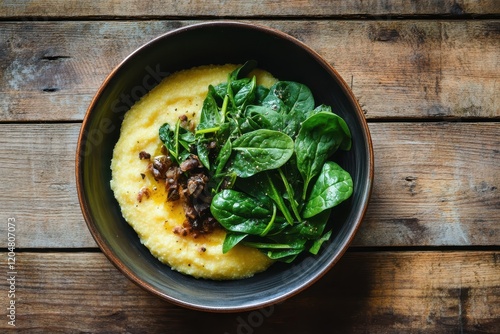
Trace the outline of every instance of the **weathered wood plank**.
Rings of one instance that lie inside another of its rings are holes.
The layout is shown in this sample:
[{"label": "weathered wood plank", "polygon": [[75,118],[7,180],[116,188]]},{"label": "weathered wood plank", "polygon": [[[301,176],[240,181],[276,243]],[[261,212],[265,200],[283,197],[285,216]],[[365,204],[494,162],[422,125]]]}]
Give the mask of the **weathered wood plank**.
[{"label": "weathered wood plank", "polygon": [[385,245],[407,246],[412,245],[499,245],[500,238],[500,123],[485,124],[479,123],[393,123],[389,124],[369,124],[374,141],[375,165],[374,188],[366,219],[355,241],[355,245],[376,245],[382,240]]},{"label": "weathered wood plank", "polygon": [[299,16],[314,17],[347,16],[363,16],[392,15],[396,16],[423,15],[439,15],[454,16],[492,14],[500,13],[497,3],[493,0],[482,0],[434,1],[428,0],[415,2],[399,1],[384,1],[380,0],[368,1],[357,0],[351,1],[297,0],[293,1],[277,0],[244,1],[227,3],[216,0],[198,1],[149,1],[145,3],[137,0],[113,1],[101,2],[97,1],[57,0],[49,0],[42,2],[25,2],[5,1],[0,4],[0,17],[7,18],[23,19],[27,20],[34,16],[39,19],[50,18],[109,17],[113,18],[126,17],[136,17],[141,18],[166,16],[167,17],[211,17],[215,18],[226,17],[295,17]]},{"label": "weathered wood plank", "polygon": [[[18,273],[16,277],[16,329],[31,332],[69,333],[76,332],[107,333],[113,332],[154,333],[321,333],[325,327],[334,333],[390,333],[413,332],[452,333],[497,333],[500,326],[500,253],[496,252],[382,252],[368,253],[348,252],[330,272],[312,287],[280,304],[249,312],[230,314],[213,314],[184,309],[154,297],[133,284],[114,268],[101,253],[17,253]],[[7,292],[0,296],[1,305],[8,305]],[[0,328],[4,330],[9,327],[4,315]],[[2,290],[8,291],[7,283],[2,279]]]},{"label": "weathered wood plank", "polygon": [[[80,124],[33,124],[28,126],[14,125],[0,125],[0,182],[3,190],[0,194],[0,219],[5,222],[9,218],[14,218],[16,223],[17,247],[95,247],[95,244],[84,222],[76,193],[75,166],[76,145]],[[7,224],[1,224],[1,230],[6,232]],[[2,245],[6,244],[7,240],[3,238]]]},{"label": "weathered wood plank", "polygon": [[[500,165],[500,123],[456,123],[371,123],[370,128],[373,136],[375,156],[375,179],[373,192],[366,218],[354,242],[354,246],[377,246],[500,245],[500,181],[498,177]],[[79,208],[74,177],[74,161],[76,145],[80,124],[62,123],[58,124],[0,124],[0,182],[3,190],[0,194],[0,220],[4,221],[13,216],[18,224],[18,247],[24,248],[39,247],[96,247],[86,227]],[[0,224],[0,234],[5,232],[6,224]],[[0,243],[6,247],[7,239],[2,239]]]},{"label": "weathered wood plank", "polygon": [[[325,57],[351,86],[369,119],[442,118],[500,118],[498,86],[500,78],[500,20],[464,21],[345,21],[319,20],[310,22],[296,21],[252,21],[279,29],[303,41]],[[149,40],[173,29],[196,21],[127,21],[95,22],[80,21],[72,22],[0,22],[0,84],[0,121],[53,120],[81,120],[95,92],[110,70],[135,49]]]}]

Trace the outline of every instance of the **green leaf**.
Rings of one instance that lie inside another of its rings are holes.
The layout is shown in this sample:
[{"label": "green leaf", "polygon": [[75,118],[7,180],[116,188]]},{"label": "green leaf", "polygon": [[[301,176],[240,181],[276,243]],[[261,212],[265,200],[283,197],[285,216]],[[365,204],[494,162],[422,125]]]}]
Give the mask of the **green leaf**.
[{"label": "green leaf", "polygon": [[210,151],[207,146],[208,142],[207,140],[199,140],[196,144],[197,150],[197,154],[200,161],[203,165],[205,168],[210,169],[210,160],[209,155]]},{"label": "green leaf", "polygon": [[267,254],[268,257],[273,260],[276,260],[287,263],[291,263],[304,249],[286,249],[288,250],[276,251],[268,251]]},{"label": "green leaf", "polygon": [[331,113],[332,111],[332,110],[331,106],[326,105],[322,104],[320,105],[319,105],[313,110],[308,114],[308,118],[309,117],[317,113],[322,112],[327,112]]},{"label": "green leaf", "polygon": [[308,87],[300,83],[289,81],[279,81],[270,88],[269,93],[263,101],[263,105],[286,116],[286,126],[282,131],[292,137],[295,137],[301,124],[305,118],[308,112],[314,109],[314,99],[312,93]]},{"label": "green leaf", "polygon": [[159,130],[159,135],[160,139],[164,144],[173,160],[179,164],[189,156],[190,152],[191,145],[195,143],[195,138],[193,134],[184,128],[180,127],[180,120],[178,120],[174,129],[171,129],[168,123],[162,125]]},{"label": "green leaf", "polygon": [[315,255],[319,252],[321,246],[324,242],[328,241],[331,235],[332,231],[331,230],[326,233],[320,238],[314,242],[312,246],[309,248],[309,252]]},{"label": "green leaf", "polygon": [[301,222],[302,220],[300,216],[299,209],[299,203],[296,201],[295,196],[295,192],[292,186],[285,175],[280,166],[280,168],[278,168],[278,172],[281,178],[286,191],[286,197],[288,200],[297,221]]},{"label": "green leaf", "polygon": [[257,115],[249,115],[241,120],[240,126],[239,124],[241,134],[261,129],[271,129],[272,127],[269,121],[260,115],[256,114]]},{"label": "green leaf", "polygon": [[244,192],[256,198],[262,198],[269,197],[275,204],[288,223],[288,224],[292,225],[294,221],[293,217],[285,203],[282,191],[278,189],[273,181],[273,176],[272,178],[267,172],[259,173],[251,177],[247,178],[239,178],[236,186]]},{"label": "green leaf", "polygon": [[320,172],[328,158],[335,152],[344,141],[350,141],[350,133],[346,133],[342,125],[343,120],[338,116],[332,113],[326,112],[319,112],[306,119],[302,125],[295,141],[295,151],[297,158],[297,165],[304,181],[304,185],[302,199],[306,198],[309,182]]},{"label": "green leaf", "polygon": [[257,105],[262,105],[263,100],[264,100],[269,93],[269,88],[265,87],[261,85],[258,85],[255,91],[255,97],[254,104]]},{"label": "green leaf", "polygon": [[325,227],[329,220],[331,212],[331,209],[327,209],[312,217],[307,220],[286,228],[281,233],[284,237],[289,238],[302,238],[310,240],[314,240],[320,237],[324,231]]},{"label": "green leaf", "polygon": [[[273,216],[273,207],[271,201],[263,202],[244,193],[230,189],[224,189],[213,197],[210,209],[213,216],[221,225],[229,231],[257,235],[264,233],[269,233],[283,228],[283,220]],[[268,230],[269,223],[272,219],[276,219],[275,224]]]},{"label": "green leaf", "polygon": [[178,141],[180,146],[186,151],[190,151],[191,149],[191,145],[193,145],[196,141],[195,137],[193,133],[183,128],[179,128],[178,133]]},{"label": "green leaf", "polygon": [[244,107],[252,103],[255,97],[256,81],[256,77],[254,76],[251,80],[239,89],[238,92],[234,95],[234,99],[235,103],[240,109],[244,109]]},{"label": "green leaf", "polygon": [[216,95],[214,87],[210,85],[208,93],[204,101],[200,116],[200,120],[196,130],[197,133],[204,133],[208,132],[207,130],[213,129],[214,133],[221,124],[223,119],[216,101],[214,97]]},{"label": "green leaf", "polygon": [[294,113],[294,111],[301,111],[306,112],[314,109],[314,99],[310,89],[306,86],[300,83],[289,81],[277,81],[270,89],[268,96],[264,99],[263,104],[264,106],[269,105],[271,109],[276,110],[276,104],[287,106],[286,111],[284,111],[279,108],[283,113]]},{"label": "green leaf", "polygon": [[250,118],[255,122],[261,126],[261,128],[265,128],[282,132],[284,132],[285,125],[283,116],[279,113],[267,107],[253,105],[249,105],[245,110],[245,117]]},{"label": "green leaf", "polygon": [[177,141],[175,137],[175,131],[171,129],[169,124],[168,123],[164,123],[159,129],[159,137],[161,141],[162,141],[172,157],[177,160],[177,156],[176,149]]},{"label": "green leaf", "polygon": [[215,176],[217,176],[221,175],[231,155],[232,149],[232,145],[230,140],[227,140],[220,150],[216,158],[215,163],[216,167]]},{"label": "green leaf", "polygon": [[246,237],[249,235],[245,233],[243,233],[227,232],[222,247],[222,251],[224,255],[226,253],[239,243]]},{"label": "green leaf", "polygon": [[294,145],[293,141],[289,136],[277,131],[265,129],[261,129],[250,132],[244,134],[235,140],[232,144],[233,154],[230,169],[236,173],[240,177],[249,177],[263,171],[273,169],[279,168],[289,160],[293,153],[294,149]]},{"label": "green leaf", "polygon": [[302,215],[305,218],[309,218],[318,214],[327,209],[332,208],[349,198],[352,194],[353,190],[353,183],[350,174],[334,162],[329,161],[325,163],[321,172],[316,182],[315,183],[310,196],[304,208]]},{"label": "green leaf", "polygon": [[306,240],[301,239],[297,239],[287,243],[280,243],[273,240],[264,241],[260,242],[250,242],[244,241],[243,244],[252,247],[257,248],[266,253],[269,258],[271,259],[289,263],[294,260],[296,256],[305,250]]},{"label": "green leaf", "polygon": [[253,70],[257,67],[257,62],[254,60],[248,60],[248,61],[244,63],[244,64],[233,71],[230,75],[232,81],[240,79],[245,77]]}]

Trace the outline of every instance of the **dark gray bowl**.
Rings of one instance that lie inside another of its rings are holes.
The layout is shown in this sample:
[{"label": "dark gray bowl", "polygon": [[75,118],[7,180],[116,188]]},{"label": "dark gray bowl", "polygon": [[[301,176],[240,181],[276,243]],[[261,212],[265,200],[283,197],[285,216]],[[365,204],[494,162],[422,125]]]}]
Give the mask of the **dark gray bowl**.
[{"label": "dark gray bowl", "polygon": [[[321,277],[337,262],[347,249],[363,219],[370,195],[373,178],[373,152],[369,131],[363,114],[351,91],[336,71],[314,51],[299,41],[279,31],[260,26],[235,22],[210,22],[181,28],[167,33],[140,47],[111,72],[98,91],[87,111],[78,141],[76,160],[76,175],[78,195],[85,220],[96,242],[111,262],[131,280],[148,291],[175,304],[194,309],[217,312],[244,311],[266,306],[283,300],[303,290]],[[242,63],[250,59],[257,60],[260,68],[267,70],[281,80],[291,80],[303,83],[310,87],[317,102],[332,105],[335,112],[345,119],[352,133],[353,145],[351,150],[339,156],[337,160],[353,176],[354,188],[353,197],[335,209],[334,231],[330,241],[324,244],[318,256],[304,256],[291,265],[277,263],[265,272],[248,279],[232,281],[216,281],[197,279],[183,275],[162,264],[141,244],[137,235],[122,218],[119,207],[109,186],[112,151],[118,137],[123,115],[134,102],[170,73],[195,66],[209,64]]]}]

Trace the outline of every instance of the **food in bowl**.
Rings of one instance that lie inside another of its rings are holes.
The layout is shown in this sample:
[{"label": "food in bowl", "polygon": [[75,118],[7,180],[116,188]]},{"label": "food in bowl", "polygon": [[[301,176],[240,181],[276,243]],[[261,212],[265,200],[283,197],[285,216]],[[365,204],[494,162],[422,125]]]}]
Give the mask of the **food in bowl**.
[{"label": "food in bowl", "polygon": [[257,63],[250,61],[242,65],[201,66],[175,73],[166,78],[128,111],[123,121],[119,139],[113,151],[111,187],[125,219],[137,233],[141,241],[155,257],[175,270],[199,278],[219,280],[246,278],[265,270],[276,261],[291,262],[302,252],[317,254],[323,242],[329,239],[332,230],[326,230],[332,208],[352,196],[353,186],[350,174],[330,159],[337,150],[350,150],[351,134],[345,121],[325,105],[316,106],[311,91],[301,83],[275,80],[272,74],[256,68]]},{"label": "food in bowl", "polygon": [[[329,63],[305,44],[278,30],[249,23],[216,21],[184,26],[166,33],[138,48],[119,64],[107,77],[93,98],[83,120],[78,140],[76,156],[76,180],[78,196],[84,218],[91,234],[104,255],[129,279],[145,290],[160,298],[180,306],[203,311],[218,312],[250,311],[283,301],[307,289],[336,265],[352,242],[366,213],[373,182],[374,158],[370,133],[363,112],[349,86]],[[332,233],[330,239],[322,244],[320,252],[314,256],[305,252],[290,264],[276,261],[266,270],[247,279],[223,281],[195,278],[170,269],[155,258],[141,243],[136,232],[125,221],[109,184],[111,177],[111,161],[124,114],[145,90],[150,90],[149,85],[152,76],[156,82],[170,73],[206,64],[244,63],[247,59],[257,59],[260,67],[267,70],[277,78],[304,83],[313,91],[316,102],[334,106],[334,112],[346,121],[352,136],[352,148],[348,151],[338,151],[332,158],[352,175],[354,189],[350,198],[332,210],[331,221]],[[230,44],[230,48],[214,47]]]}]

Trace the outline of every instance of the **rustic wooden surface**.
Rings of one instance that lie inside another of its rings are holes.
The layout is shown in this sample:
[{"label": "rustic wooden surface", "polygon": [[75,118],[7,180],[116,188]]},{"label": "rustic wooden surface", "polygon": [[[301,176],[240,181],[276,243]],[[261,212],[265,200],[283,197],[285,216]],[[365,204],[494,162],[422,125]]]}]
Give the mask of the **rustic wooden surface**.
[{"label": "rustic wooden surface", "polygon": [[[302,20],[273,21],[253,20],[249,22],[266,24],[295,36],[312,47],[327,59],[351,86],[365,112],[368,119],[406,119],[410,118],[433,119],[500,118],[498,86],[499,76],[500,22],[496,20],[438,20],[314,20],[305,24]],[[128,21],[14,21],[0,22],[2,59],[0,73],[4,79],[0,83],[0,90],[5,96],[0,102],[0,121],[78,121],[82,119],[91,99],[106,76],[123,58],[147,41],[172,29],[201,21],[175,21],[169,20]]]},{"label": "rustic wooden surface", "polygon": [[98,1],[58,0],[36,1],[26,2],[7,0],[0,5],[0,17],[25,19],[40,18],[44,19],[61,18],[115,18],[119,17],[132,18],[167,17],[209,17],[213,18],[228,17],[303,17],[307,18],[336,16],[343,17],[371,17],[377,15],[390,15],[401,17],[440,15],[450,17],[457,16],[461,17],[500,14],[496,0],[466,0],[444,1],[423,0],[410,2],[377,0],[370,1],[356,0],[347,1],[337,0],[304,0],[300,1],[274,0],[246,1],[229,2],[216,0],[194,1],[185,2],[173,0],[160,1],[156,0],[145,3],[139,0],[113,0],[102,2]]},{"label": "rustic wooden surface", "polygon": [[[106,333],[278,333],[499,333],[500,329],[500,11],[497,0],[472,0],[407,2],[391,0],[358,1],[183,1],[147,2],[132,0],[98,2],[52,0],[26,2],[7,0],[0,3],[0,220],[2,263],[0,306],[4,310],[0,319],[0,332],[11,327],[6,316],[8,304],[8,218],[16,220],[16,330],[44,333],[95,332]],[[210,314],[184,309],[155,298],[130,282],[105,259],[86,228],[75,193],[74,160],[77,137],[87,106],[106,75],[128,54],[150,39],[180,26],[220,18],[265,24],[295,36],[323,55],[351,86],[366,115],[373,138],[376,164],[373,194],[366,218],[349,251],[325,277],[302,293],[278,305],[246,313]]]},{"label": "rustic wooden surface", "polygon": [[[353,246],[480,246],[497,245],[500,237],[500,202],[498,173],[492,172],[499,169],[500,123],[488,122],[398,122],[382,123],[376,122],[369,125],[373,138],[376,155],[375,184],[366,218],[354,242]],[[74,177],[74,155],[80,124],[76,123],[48,124],[0,124],[0,161],[2,161],[0,179],[4,191],[0,192],[0,201],[23,223],[17,241],[20,248],[83,248],[96,246],[81,216]],[[0,240],[2,247],[7,247],[7,238]]]},{"label": "rustic wooden surface", "polygon": [[19,280],[19,323],[22,328],[39,329],[41,325],[47,333],[89,332],[94,333],[152,333],[306,333],[393,332],[446,333],[495,332],[498,328],[498,314],[500,302],[500,290],[498,279],[500,252],[483,251],[479,252],[470,251],[424,252],[413,251],[409,252],[350,252],[320,281],[305,292],[277,305],[253,311],[233,314],[216,314],[187,310],[163,301],[138,288],[119,273],[101,253],[19,253],[20,270],[24,273]]}]

